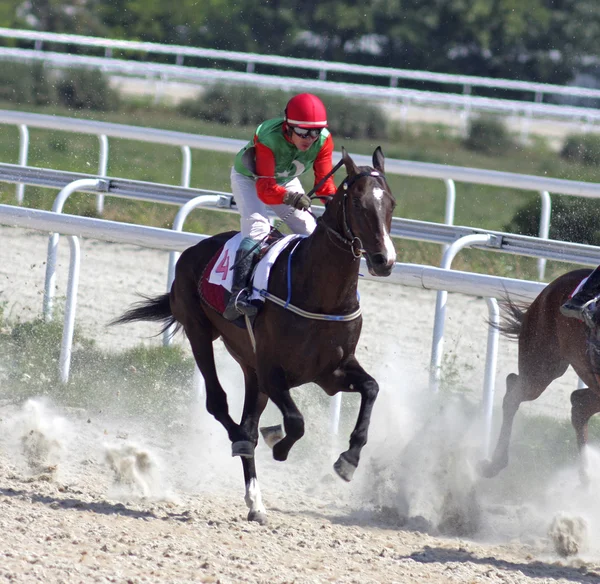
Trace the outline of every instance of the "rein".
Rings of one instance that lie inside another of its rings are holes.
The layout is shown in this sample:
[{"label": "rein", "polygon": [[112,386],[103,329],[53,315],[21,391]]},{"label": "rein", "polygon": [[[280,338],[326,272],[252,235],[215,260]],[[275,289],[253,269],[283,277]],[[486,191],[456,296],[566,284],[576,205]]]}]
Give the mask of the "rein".
[{"label": "rein", "polygon": [[322,185],[342,167],[343,163],[343,159],[339,159],[341,160],[332,168],[332,170],[323,177],[307,194],[308,197],[312,199],[319,198],[318,196],[314,194]]}]

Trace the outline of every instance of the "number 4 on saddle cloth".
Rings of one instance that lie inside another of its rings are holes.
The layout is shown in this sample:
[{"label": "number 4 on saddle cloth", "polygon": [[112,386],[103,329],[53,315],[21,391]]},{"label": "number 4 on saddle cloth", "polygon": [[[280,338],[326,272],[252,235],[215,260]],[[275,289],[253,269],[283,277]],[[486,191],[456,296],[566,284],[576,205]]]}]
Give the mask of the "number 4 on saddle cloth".
[{"label": "number 4 on saddle cloth", "polygon": [[[206,266],[199,283],[198,289],[203,301],[220,314],[222,314],[228,302],[231,290],[233,275],[233,266],[237,250],[242,240],[242,234],[238,233],[227,241]],[[251,300],[260,309],[265,299],[260,295],[260,291],[267,289],[270,270],[279,254],[284,250],[291,241],[296,240],[306,236],[296,234],[285,236],[280,235],[274,242],[272,238],[266,241],[258,257],[260,258],[254,267],[250,281],[252,289]],[[233,322],[245,329],[245,318],[241,316]]]}]

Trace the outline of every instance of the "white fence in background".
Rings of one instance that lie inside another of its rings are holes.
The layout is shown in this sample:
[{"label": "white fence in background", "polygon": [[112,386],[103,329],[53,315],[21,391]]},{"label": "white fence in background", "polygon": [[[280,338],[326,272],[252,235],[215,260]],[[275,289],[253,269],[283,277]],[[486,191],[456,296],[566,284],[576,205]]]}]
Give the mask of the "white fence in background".
[{"label": "white fence in background", "polygon": [[[313,71],[321,82],[326,80],[328,73],[334,73],[386,79],[390,88],[397,88],[399,80],[427,82],[462,87],[463,94],[469,96],[474,88],[491,88],[509,91],[519,91],[532,94],[535,103],[542,103],[546,95],[575,97],[600,98],[600,90],[573,86],[568,86],[503,79],[438,73],[397,68],[366,66],[345,63],[267,55],[184,46],[110,39],[68,34],[59,34],[49,32],[0,28],[0,38],[15,39],[32,43],[36,52],[44,52],[44,44],[72,45],[78,47],[80,53],[87,48],[104,48],[104,58],[108,60],[116,49],[121,52],[144,53],[144,62],[137,62],[137,67],[146,64],[156,55],[172,55],[177,66],[183,66],[185,58],[204,59],[210,67],[215,61],[222,61],[243,64],[247,73],[254,73],[256,66],[285,67],[298,71]],[[167,76],[169,69],[164,69]]]},{"label": "white fence in background", "polygon": [[586,131],[600,120],[600,110],[591,108],[492,98],[363,84],[313,80],[260,74],[197,68],[104,58],[20,49],[0,48],[0,59],[25,63],[39,62],[58,68],[86,68],[101,71],[108,74],[148,80],[156,80],[155,101],[160,102],[160,85],[170,81],[183,82],[201,87],[218,83],[245,85],[296,92],[308,91],[376,101],[398,106],[401,120],[406,118],[406,109],[411,105],[458,110],[464,134],[472,112],[489,113],[522,118],[520,133],[522,140],[528,139],[530,121],[535,118],[580,123],[583,127],[581,131]]}]

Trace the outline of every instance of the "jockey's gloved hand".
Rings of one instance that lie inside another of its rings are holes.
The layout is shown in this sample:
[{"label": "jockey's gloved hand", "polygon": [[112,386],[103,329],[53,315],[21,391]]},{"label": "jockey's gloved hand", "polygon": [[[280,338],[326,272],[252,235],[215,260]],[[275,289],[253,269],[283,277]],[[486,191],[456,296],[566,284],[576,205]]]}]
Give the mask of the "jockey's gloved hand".
[{"label": "jockey's gloved hand", "polygon": [[311,207],[311,199],[307,195],[303,193],[293,192],[287,192],[283,199],[283,203],[291,206],[299,210],[305,210]]}]

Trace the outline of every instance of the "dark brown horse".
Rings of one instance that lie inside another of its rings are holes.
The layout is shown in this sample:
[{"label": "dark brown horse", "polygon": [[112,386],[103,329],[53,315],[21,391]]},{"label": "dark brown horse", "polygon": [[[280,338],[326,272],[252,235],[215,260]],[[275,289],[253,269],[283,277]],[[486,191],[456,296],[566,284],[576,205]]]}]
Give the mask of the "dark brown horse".
[{"label": "dark brown horse", "polygon": [[[270,397],[282,413],[285,432],[271,432],[273,458],[284,462],[293,444],[304,435],[304,419],[290,395],[290,389],[308,383],[317,383],[330,397],[339,392],[359,392],[361,399],[357,422],[351,435],[349,449],[341,454],[334,467],[340,477],[349,482],[358,464],[361,451],[366,442],[372,409],[378,392],[378,384],[358,363],[354,353],[363,323],[359,313],[353,319],[336,318],[356,313],[359,306],[357,297],[360,257],[364,254],[370,274],[387,277],[394,267],[396,254],[389,234],[395,202],[384,176],[384,158],[379,147],[373,153],[373,167],[358,167],[344,150],[342,158],[348,175],[331,199],[314,232],[295,247],[291,263],[291,304],[317,318],[301,316],[268,300],[254,321],[255,353],[247,331],[228,321],[203,301],[197,289],[206,265],[235,232],[225,233],[206,239],[182,253],[176,267],[176,274],[170,293],[140,302],[114,322],[121,323],[139,320],[161,321],[165,329],[173,324],[184,328],[197,364],[205,380],[207,410],[224,426],[232,443],[232,453],[242,457],[249,520],[264,522],[266,517],[256,476],[254,450],[258,440],[258,421]],[[245,399],[240,425],[229,416],[226,394],[217,377],[212,342],[220,337],[243,371],[245,382]],[[267,292],[281,299],[288,299],[288,260],[291,252],[289,245],[273,264]]]},{"label": "dark brown horse", "polygon": [[583,278],[589,275],[592,270],[580,269],[562,275],[550,283],[526,309],[509,302],[505,306],[508,312],[505,316],[505,323],[499,328],[504,335],[518,338],[518,374],[508,374],[506,382],[507,388],[503,403],[503,417],[498,443],[490,461],[480,461],[478,468],[480,475],[490,478],[496,475],[507,466],[509,446],[514,417],[521,403],[537,399],[552,381],[562,376],[570,365],[588,387],[574,391],[571,395],[571,419],[576,435],[580,455],[582,481],[587,479],[581,456],[583,448],[587,444],[589,419],[600,410],[600,360],[597,351],[600,347],[597,327],[592,323],[591,327],[581,321],[563,316],[559,309]]}]

